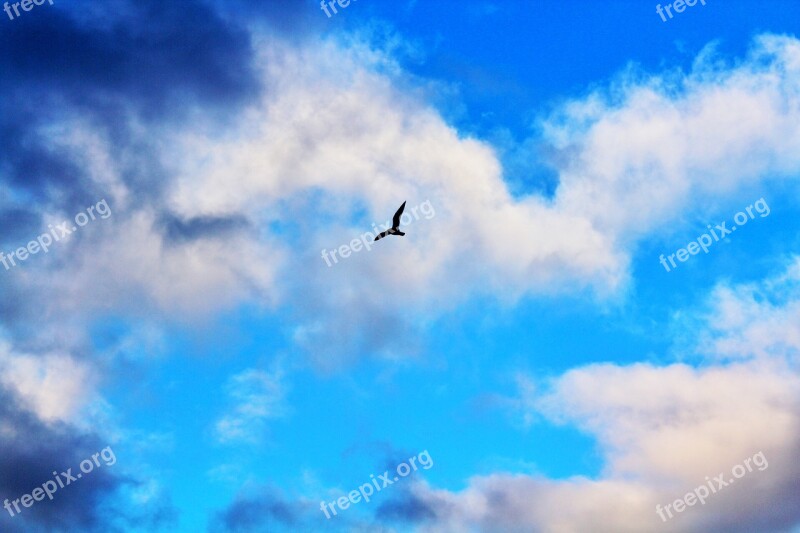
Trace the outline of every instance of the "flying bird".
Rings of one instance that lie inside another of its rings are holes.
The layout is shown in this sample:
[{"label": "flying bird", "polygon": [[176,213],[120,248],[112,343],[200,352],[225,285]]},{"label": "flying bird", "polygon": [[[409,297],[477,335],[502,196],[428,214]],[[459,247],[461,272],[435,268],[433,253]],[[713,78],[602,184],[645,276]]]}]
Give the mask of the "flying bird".
[{"label": "flying bird", "polygon": [[406,204],[405,200],[403,203],[394,215],[392,223],[392,227],[388,230],[381,233],[375,237],[374,241],[377,241],[389,235],[395,235],[404,236],[406,233],[399,231],[400,220]]}]

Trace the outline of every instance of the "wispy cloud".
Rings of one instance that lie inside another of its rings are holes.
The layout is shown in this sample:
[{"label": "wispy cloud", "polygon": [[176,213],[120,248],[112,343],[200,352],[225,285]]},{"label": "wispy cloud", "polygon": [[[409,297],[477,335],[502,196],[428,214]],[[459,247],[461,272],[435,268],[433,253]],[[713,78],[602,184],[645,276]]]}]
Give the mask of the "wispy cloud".
[{"label": "wispy cloud", "polygon": [[220,443],[246,442],[258,442],[263,436],[268,421],[287,415],[286,398],[286,389],[280,371],[269,373],[262,370],[250,369],[231,377],[226,386],[230,404],[228,412],[215,425],[215,433]]}]

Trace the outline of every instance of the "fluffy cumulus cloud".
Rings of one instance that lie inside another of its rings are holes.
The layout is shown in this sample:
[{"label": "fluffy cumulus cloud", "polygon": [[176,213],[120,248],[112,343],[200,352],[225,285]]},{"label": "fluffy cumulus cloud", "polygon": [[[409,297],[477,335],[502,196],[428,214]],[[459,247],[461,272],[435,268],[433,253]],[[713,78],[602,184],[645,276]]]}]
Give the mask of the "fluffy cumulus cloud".
[{"label": "fluffy cumulus cloud", "polygon": [[[626,242],[675,221],[679,214],[707,204],[714,198],[728,198],[742,187],[758,183],[770,176],[796,177],[800,167],[800,157],[796,149],[800,139],[800,42],[791,37],[763,36],[755,40],[747,58],[732,65],[722,64],[711,45],[697,58],[690,73],[676,71],[650,77],[631,72],[621,77],[612,87],[564,105],[545,126],[546,135],[570,161],[562,165],[556,203],[563,210],[584,213],[596,227]],[[648,210],[631,208],[647,204]]]},{"label": "fluffy cumulus cloud", "polygon": [[[293,259],[291,281],[309,283],[319,280],[329,296],[322,310],[329,311],[333,307],[370,307],[388,294],[392,301],[413,305],[434,304],[438,309],[458,294],[476,291],[481,284],[511,295],[570,279],[582,285],[616,286],[623,267],[613,243],[591,227],[582,215],[551,209],[541,197],[531,197],[516,203],[507,191],[498,159],[488,143],[461,137],[424,100],[403,90],[403,75],[385,54],[370,49],[366,43],[328,41],[300,49],[271,41],[263,56],[265,84],[272,89],[242,124],[239,135],[221,144],[217,138],[192,136],[179,145],[187,151],[208,154],[184,170],[171,197],[176,210],[186,216],[230,215],[237,213],[294,219]],[[389,218],[403,199],[410,208],[429,199],[436,216],[413,229],[413,236],[395,251],[371,252],[367,263],[362,254],[328,268],[319,256],[321,249],[335,249]],[[371,282],[355,290],[340,271],[355,271]],[[401,282],[392,272],[398,270],[409,273]],[[376,312],[392,313],[387,305]],[[350,317],[355,325],[363,322],[356,316]]]},{"label": "fluffy cumulus cloud", "polygon": [[[147,113],[124,115],[119,138],[112,138],[93,121],[64,110],[46,124],[55,154],[70,161],[85,191],[107,196],[115,211],[112,219],[90,229],[59,255],[70,260],[46,287],[19,276],[16,291],[58,294],[50,305],[69,312],[80,295],[98,293],[83,306],[138,312],[145,308],[188,317],[216,312],[244,301],[281,307],[296,319],[295,339],[319,362],[331,363],[363,353],[390,354],[414,352],[414,345],[398,345],[378,324],[393,324],[392,331],[412,331],[471,295],[487,292],[512,300],[527,293],[588,288],[606,296],[619,290],[626,280],[632,248],[641,237],[663,230],[681,214],[773,175],[788,175],[800,169],[800,157],[792,147],[799,141],[800,43],[788,37],[767,36],[757,39],[749,56],[737,64],[720,66],[710,49],[698,58],[691,72],[649,76],[625,73],[608,89],[565,104],[540,125],[560,181],[553,198],[532,195],[516,199],[509,193],[497,155],[488,143],[459,135],[425,99],[388,51],[377,49],[366,39],[285,40],[277,34],[257,32],[250,46],[225,33],[250,69],[220,72],[220,94],[235,94],[228,118],[198,114],[189,104],[174,122],[153,130]],[[402,241],[342,256],[338,248],[388,219],[403,199],[412,207],[429,200],[436,216],[420,218]],[[197,89],[196,101],[219,105],[219,94]],[[354,332],[331,353],[331,338],[344,329]],[[339,256],[330,268],[319,254],[323,249]],[[151,96],[138,102],[146,108],[163,104]],[[204,20],[212,15],[201,10],[194,15]],[[100,87],[113,98],[116,87]],[[639,205],[658,206],[647,210],[630,208]],[[208,67],[224,69],[222,60]]]},{"label": "fluffy cumulus cloud", "polygon": [[[396,311],[399,304],[423,317],[443,312],[462,298],[485,291],[512,299],[527,293],[590,287],[606,295],[619,289],[628,275],[627,265],[635,242],[679,220],[680,213],[732,198],[737,190],[760,183],[767,176],[790,176],[800,168],[795,146],[800,138],[798,98],[800,90],[799,43],[789,37],[765,36],[755,42],[749,56],[735,65],[719,65],[711,48],[698,58],[691,71],[645,76],[625,72],[606,90],[564,104],[540,125],[561,179],[553,199],[532,195],[517,200],[509,194],[496,153],[486,142],[460,136],[419,93],[407,89],[410,82],[390,54],[370,46],[369,41],[329,39],[306,45],[266,36],[256,41],[255,68],[263,89],[220,134],[218,124],[205,118],[166,133],[153,155],[170,178],[162,188],[159,213],[131,205],[105,239],[92,247],[112,250],[99,268],[68,273],[76,282],[108,277],[119,300],[128,291],[143,290],[157,307],[203,312],[250,298],[261,303],[284,305],[299,319],[295,338],[319,359],[329,361],[330,336],[344,329],[371,332],[351,335],[335,355],[413,350],[413,346],[396,346],[375,326],[381,322],[412,329],[419,326]],[[390,217],[402,199],[412,206],[429,200],[436,214],[408,230],[413,234],[390,249],[386,245],[336,258],[330,268],[319,255],[323,249],[332,252]],[[186,239],[164,239],[168,229],[185,228]],[[311,292],[323,296],[310,303],[304,296]],[[631,209],[638,205],[654,205],[653,210]],[[207,289],[200,293],[190,289],[200,284]]]},{"label": "fluffy cumulus cloud", "polygon": [[[800,299],[798,262],[794,261],[783,274],[756,284],[720,285],[713,291],[698,329],[696,351],[703,356],[697,367],[679,363],[661,366],[645,363],[628,365],[596,364],[574,369],[536,387],[522,386],[518,404],[525,414],[551,423],[572,425],[595,438],[605,460],[603,472],[595,479],[580,477],[558,480],[526,475],[498,474],[471,479],[468,489],[458,493],[422,487],[417,494],[437,515],[420,527],[424,532],[475,528],[488,530],[500,523],[504,531],[724,531],[785,530],[800,519],[800,509],[795,498],[799,470],[795,458],[800,451],[800,380],[792,332],[780,335],[777,321],[793,315]],[[732,479],[733,468],[760,453],[764,456],[750,472],[708,497],[704,505],[697,503],[664,522],[656,512],[656,506],[669,504],[724,472],[724,482]]]}]

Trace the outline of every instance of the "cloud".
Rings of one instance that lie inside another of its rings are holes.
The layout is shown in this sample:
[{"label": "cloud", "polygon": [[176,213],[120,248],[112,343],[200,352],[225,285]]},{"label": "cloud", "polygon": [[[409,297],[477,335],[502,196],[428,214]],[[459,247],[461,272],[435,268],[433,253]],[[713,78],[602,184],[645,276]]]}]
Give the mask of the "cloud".
[{"label": "cloud", "polygon": [[394,533],[395,529],[387,528],[376,522],[361,518],[357,515],[342,513],[334,519],[328,520],[320,509],[320,504],[307,498],[288,495],[272,487],[249,485],[244,487],[231,504],[213,516],[209,523],[209,531],[216,533],[238,532],[242,531],[272,533],[302,531],[341,531],[370,533]]},{"label": "cloud", "polygon": [[[105,197],[112,206],[120,226],[130,221],[134,240],[125,242],[155,252],[182,230],[195,235],[203,221],[189,220],[161,226],[157,221],[178,221],[159,207],[164,184],[169,183],[169,173],[159,152],[162,130],[185,126],[192,115],[211,123],[243,107],[261,88],[252,68],[253,54],[249,32],[238,22],[225,19],[203,2],[190,2],[181,6],[150,1],[115,0],[103,5],[80,1],[68,8],[56,5],[31,17],[21,17],[0,36],[3,99],[0,103],[0,136],[7,155],[0,166],[0,179],[5,185],[0,196],[0,220],[3,224],[2,250],[15,249],[47,230],[47,224],[62,220]],[[63,247],[21,272],[4,272],[0,284],[5,295],[0,312],[16,343],[54,334],[39,320],[64,311],[70,300],[54,297],[62,291],[42,290],[38,283],[76,259]],[[219,252],[219,245],[188,244],[172,258],[184,264],[168,267],[164,286],[150,285],[155,292],[173,286],[184,295],[173,300],[185,309],[195,303],[184,285],[174,282],[183,266],[202,263],[195,253],[223,260],[236,253],[235,246],[247,249],[240,230],[227,251]],[[130,295],[141,289],[139,268],[159,271],[158,264],[141,264],[155,255],[146,253],[137,256],[126,276],[101,271],[95,280],[115,285],[100,306],[138,313],[142,306],[129,307]],[[91,228],[72,239],[73,251],[93,260],[121,245],[125,232],[118,227],[119,232],[93,233]],[[76,261],[84,267],[76,279],[65,282],[72,303],[85,299],[99,300],[97,286],[85,280],[92,275],[92,261]],[[221,303],[235,272],[224,274],[217,271],[197,273],[194,287],[219,279],[216,296]],[[151,292],[148,311],[171,299]],[[76,326],[93,311],[91,304],[71,318]],[[84,339],[74,338],[56,345],[78,348]],[[232,298],[243,297],[235,289]],[[245,289],[252,293],[254,282]],[[33,321],[39,328],[27,327]]]},{"label": "cloud", "polygon": [[86,362],[78,361],[68,355],[62,354],[49,354],[43,355],[19,354],[12,352],[8,344],[0,344],[0,361],[5,370],[0,376],[0,382],[7,388],[14,391],[28,407],[32,411],[42,420],[47,422],[58,421],[73,421],[80,412],[94,397],[93,393],[96,383],[96,376]]},{"label": "cloud", "polygon": [[[182,305],[194,304],[185,275],[194,275],[193,293],[205,282],[222,302],[236,273],[214,264],[204,268],[201,256],[232,265],[232,251],[219,249],[223,238],[242,250],[240,257],[248,258],[249,243],[242,225],[225,226],[206,220],[170,219],[159,201],[169,176],[158,155],[158,131],[183,124],[201,110],[204,119],[213,122],[244,105],[261,90],[251,68],[253,56],[248,32],[239,24],[222,18],[204,3],[168,4],[151,1],[111,0],[103,5],[83,1],[50,7],[15,21],[1,34],[0,133],[5,155],[0,163],[0,223],[4,229],[0,242],[4,252],[23,246],[56,223],[105,198],[115,213],[111,219],[93,223],[46,255],[38,255],[13,271],[0,270],[0,318],[2,322],[0,397],[0,493],[15,499],[52,477],[52,470],[72,467],[107,445],[114,428],[96,412],[106,405],[95,389],[107,370],[88,338],[90,325],[116,311],[129,317],[143,311],[152,321],[154,309],[169,308],[169,289],[174,288]],[[126,462],[120,453],[120,464],[112,469],[100,470],[13,519],[4,512],[2,531],[115,531],[135,527],[151,530],[174,524],[175,512],[166,493],[144,505],[130,505],[142,484],[136,475],[124,474]],[[138,282],[166,266],[163,285]],[[120,264],[106,255],[125,250],[118,258],[134,260],[120,277]],[[69,269],[76,275],[55,281]],[[140,300],[142,286],[153,289]],[[173,238],[178,244],[160,254]],[[140,254],[126,246],[143,246]],[[258,280],[269,270],[259,269]],[[243,296],[232,289],[234,299]]]},{"label": "cloud", "polygon": [[[280,251],[268,257],[269,247],[251,237],[248,231],[236,231],[237,223],[228,226],[198,225],[197,221],[165,228],[153,210],[142,209],[126,219],[124,214],[105,226],[95,239],[86,239],[69,252],[73,260],[51,278],[52,287],[61,283],[69,289],[53,302],[66,312],[83,313],[101,308],[115,308],[122,312],[139,312],[151,309],[175,317],[205,315],[224,309],[240,301],[262,297],[262,303],[269,304],[269,290],[275,275],[269,261],[279,261]],[[134,294],[145,297],[139,309],[127,303]],[[79,295],[90,294],[93,286],[97,297],[80,299]],[[181,233],[180,238],[169,238],[170,233]]]},{"label": "cloud", "polygon": [[[376,493],[370,501],[351,506],[346,510],[338,509],[337,513],[323,512],[321,508],[322,501],[334,501],[350,492],[341,487],[323,487],[311,472],[304,472],[301,482],[303,493],[287,494],[271,486],[261,485],[250,482],[241,483],[239,494],[210,520],[209,530],[214,532],[243,531],[335,531],[388,533],[407,530],[405,525],[422,523],[433,518],[434,514],[425,501],[418,498],[413,490],[419,483],[418,472],[412,471],[403,481],[384,493]],[[364,454],[376,463],[375,473],[385,470],[393,471],[398,464],[405,462],[416,454],[400,451],[385,442],[358,443],[344,453],[343,458],[352,454]]]},{"label": "cloud", "polygon": [[[574,426],[595,438],[606,462],[598,479],[580,477],[558,480],[535,476],[499,473],[472,478],[467,489],[457,493],[420,486],[416,494],[437,517],[421,531],[445,531],[475,527],[487,531],[499,526],[505,531],[722,531],[785,530],[800,522],[800,507],[794,497],[800,471],[794,458],[800,451],[800,384],[795,347],[781,338],[763,337],[783,318],[790,316],[800,300],[798,263],[794,259],[785,272],[759,283],[716,287],[705,307],[723,313],[697,313],[698,351],[706,355],[697,367],[678,363],[661,366],[643,363],[622,366],[608,363],[578,367],[532,389],[530,380],[521,380],[522,397],[517,403],[526,418]],[[655,506],[669,504],[721,472],[725,473],[760,451],[768,458],[769,468],[751,472],[731,486],[665,523],[655,513]],[[753,293],[761,295],[761,304],[753,302]],[[781,511],[764,513],[765,505]]]},{"label": "cloud", "polygon": [[289,531],[291,527],[296,526],[303,511],[302,506],[294,502],[287,501],[282,495],[273,491],[260,490],[257,494],[247,495],[242,494],[225,510],[219,513],[212,522],[212,531]]},{"label": "cloud", "polygon": [[[716,198],[732,198],[746,186],[760,185],[770,179],[796,177],[800,169],[800,156],[795,148],[800,140],[800,98],[800,41],[788,36],[763,35],[755,39],[748,56],[731,66],[715,56],[713,45],[698,56],[690,72],[670,71],[654,76],[630,70],[605,89],[595,91],[584,98],[565,102],[543,126],[544,135],[558,151],[560,178],[554,207],[585,215],[596,229],[616,237],[615,241],[630,242],[649,233],[664,230],[664,224],[677,221],[688,212],[708,205]],[[648,209],[633,209],[646,204]]]},{"label": "cloud", "polygon": [[215,426],[215,432],[219,441],[223,443],[228,443],[241,441],[248,442],[257,442],[261,439],[267,421],[284,416],[287,410],[285,403],[286,390],[280,372],[268,373],[264,371],[255,369],[250,369],[232,377],[226,386],[232,405],[227,414],[220,419]]},{"label": "cloud", "polygon": [[[800,259],[794,258],[784,274],[761,284],[756,283],[739,285],[734,288],[722,284],[715,289],[713,297],[703,311],[696,313],[709,324],[709,330],[703,333],[697,351],[724,361],[750,361],[754,360],[767,361],[784,356],[793,367],[800,361],[800,327],[798,321],[800,314]],[[689,327],[696,316],[689,316],[684,326]]]},{"label": "cloud", "polygon": [[397,521],[401,523],[417,523],[432,519],[435,515],[428,502],[418,497],[409,491],[405,494],[401,496],[380,504],[375,514],[377,520],[391,522]]},{"label": "cloud", "polygon": [[[3,70],[9,74],[4,84],[11,88],[15,100],[23,101],[19,89],[44,82],[53,83],[48,88],[46,102],[61,96],[67,96],[70,104],[100,112],[115,112],[106,105],[123,96],[127,105],[143,115],[164,120],[164,113],[176,114],[192,103],[229,106],[232,101],[240,100],[256,89],[257,83],[249,68],[252,51],[247,32],[242,27],[224,20],[209,6],[199,1],[178,5],[145,0],[140,2],[118,1],[101,6],[87,6],[86,10],[54,8],[40,11],[36,17],[23,17],[8,28],[0,39],[5,53],[2,57]],[[35,96],[42,98],[42,91],[36,91]],[[26,109],[31,109],[33,102],[29,100]]]},{"label": "cloud", "polygon": [[[14,394],[0,385],[0,499],[15,500],[53,478],[53,471],[63,472],[70,467],[75,475],[81,461],[105,448],[109,444],[99,435],[59,421],[43,422]],[[56,492],[52,501],[46,499],[12,517],[4,509],[0,519],[0,529],[11,532],[39,532],[59,530],[103,531],[118,531],[118,524],[146,522],[159,527],[168,523],[174,512],[167,501],[159,501],[147,506],[126,508],[120,499],[128,489],[141,483],[135,477],[123,475],[124,458],[118,454],[119,462],[112,468],[104,465]]]},{"label": "cloud", "polygon": [[[294,338],[317,365],[332,370],[366,355],[395,358],[419,353],[418,344],[397,341],[397,330],[423,335],[430,320],[475,295],[491,295],[508,303],[531,294],[584,291],[601,298],[624,294],[632,255],[642,238],[671,231],[685,213],[734,198],[739,190],[800,171],[800,157],[793,148],[800,137],[800,50],[797,39],[766,35],[755,40],[750,55],[733,65],[720,64],[710,50],[700,55],[691,71],[645,74],[627,70],[604,89],[562,104],[538,126],[560,180],[553,196],[510,194],[495,148],[483,141],[458,134],[431,105],[387,50],[360,36],[306,37],[299,42],[256,28],[248,40],[203,8],[190,13],[245,66],[229,72],[225,58],[206,57],[210,70],[218,69],[221,87],[192,86],[190,103],[220,105],[228,111],[224,118],[187,112],[155,129],[147,110],[170,98],[168,89],[160,96],[140,96],[141,106],[113,120],[107,131],[81,116],[78,103],[67,104],[60,114],[41,119],[27,134],[48,136],[50,155],[77,177],[63,186],[109,197],[115,216],[101,228],[93,228],[43,267],[64,291],[48,305],[58,312],[81,313],[72,303],[92,292],[83,312],[112,308],[121,313],[179,315],[185,320],[217,314],[245,302],[283,311],[295,323]],[[348,242],[394,212],[401,199],[415,204],[429,199],[437,214],[416,224],[405,238],[376,246],[328,268],[318,254]],[[122,99],[138,85],[98,83],[98,90]],[[14,276],[20,298],[43,292],[39,285]],[[186,61],[176,50],[177,57],[150,56],[157,66],[164,60]],[[133,24],[154,5],[133,9]],[[350,332],[345,343],[329,343],[343,331]]]},{"label": "cloud", "polygon": [[0,501],[16,499],[53,478],[53,471],[63,472],[70,467],[77,474],[79,463],[112,444],[120,466],[98,468],[76,482],[59,490],[53,501],[46,500],[12,517],[5,510],[0,521],[2,531],[51,531],[56,530],[117,531],[125,524],[157,528],[174,523],[176,513],[166,493],[151,501],[130,505],[143,483],[140,475],[126,473],[132,470],[126,444],[119,446],[118,434],[106,411],[107,404],[97,390],[101,369],[91,366],[88,359],[59,352],[20,352],[13,350],[7,341],[0,344],[0,361],[4,370],[0,375]]},{"label": "cloud", "polygon": [[[363,42],[327,40],[300,48],[273,41],[261,53],[265,86],[272,89],[226,142],[201,133],[184,136],[175,143],[183,151],[208,155],[181,169],[169,196],[171,208],[186,217],[243,215],[255,219],[265,212],[291,230],[281,235],[290,271],[280,266],[281,298],[310,291],[322,298],[293,305],[301,324],[297,330],[299,342],[318,360],[346,360],[360,353],[414,352],[413,347],[392,344],[391,336],[373,333],[377,324],[390,323],[399,328],[419,329],[427,317],[441,313],[467,298],[485,292],[509,302],[526,294],[591,289],[600,295],[618,294],[625,285],[631,255],[642,238],[672,231],[686,213],[734,198],[739,190],[800,171],[800,159],[794,149],[800,136],[798,41],[789,37],[763,36],[755,41],[749,56],[735,65],[721,65],[706,51],[688,74],[676,71],[652,76],[626,71],[606,89],[564,104],[540,125],[543,142],[548,143],[560,182],[552,198],[531,195],[516,199],[509,194],[495,150],[481,140],[462,137],[412,91],[402,91],[407,78],[391,58]],[[315,256],[319,250],[337,248],[390,214],[400,199],[431,199],[437,215],[402,241],[348,259],[329,269]],[[343,329],[355,332],[344,350],[330,355],[326,340]],[[632,206],[656,205],[647,211]]]},{"label": "cloud", "polygon": [[[75,385],[95,376],[80,356],[58,354],[49,348],[87,346],[87,326],[101,312],[185,319],[213,315],[244,302],[280,306],[296,325],[293,338],[316,360],[335,368],[366,353],[398,358],[418,353],[417,342],[396,343],[397,332],[422,333],[431,319],[475,295],[490,294],[507,301],[545,292],[590,290],[600,296],[619,294],[627,282],[629,261],[640,239],[666,232],[688,212],[733,199],[743,189],[797,174],[800,164],[800,43],[792,37],[766,35],[756,39],[748,56],[733,64],[720,63],[709,48],[688,73],[624,73],[606,88],[562,104],[539,125],[559,180],[553,196],[511,196],[494,147],[459,133],[427,101],[424,93],[386,50],[358,38],[294,39],[223,17],[205,3],[117,2],[84,5],[86,19],[58,7],[18,21],[2,34],[0,136],[6,156],[1,164],[0,220],[9,225],[3,245],[16,248],[48,225],[107,197],[115,216],[89,227],[56,250],[2,277],[0,312],[12,341],[3,358],[17,366],[2,376],[2,479],[8,492],[21,495],[56,462],[72,465],[97,438],[64,424],[82,408],[86,392]],[[713,311],[720,317],[701,344],[713,356],[707,366],[595,365],[569,371],[527,402],[536,416],[574,425],[596,436],[608,460],[602,479],[551,480],[504,474],[475,478],[462,494],[417,487],[412,499],[382,508],[385,519],[425,517],[424,527],[588,528],[597,524],[616,532],[657,525],[652,508],[761,449],[774,467],[746,480],[779,505],[769,519],[751,517],[761,502],[734,491],[718,497],[713,515],[710,506],[682,516],[682,526],[720,530],[787,525],[798,519],[797,504],[785,498],[795,492],[797,437],[795,351],[798,333],[778,325],[796,316],[795,304],[758,300],[753,289],[720,287]],[[284,410],[281,376],[250,369],[230,380],[231,412],[215,426],[224,442],[251,439]],[[317,251],[347,242],[393,212],[400,199],[430,200],[438,215],[415,225],[406,238],[396,240],[326,268]],[[83,489],[13,525],[104,527],[99,499],[123,481],[101,474]],[[248,505],[277,524],[293,525],[293,506],[250,497],[236,516],[256,520]],[[292,16],[273,22],[295,28]]]}]

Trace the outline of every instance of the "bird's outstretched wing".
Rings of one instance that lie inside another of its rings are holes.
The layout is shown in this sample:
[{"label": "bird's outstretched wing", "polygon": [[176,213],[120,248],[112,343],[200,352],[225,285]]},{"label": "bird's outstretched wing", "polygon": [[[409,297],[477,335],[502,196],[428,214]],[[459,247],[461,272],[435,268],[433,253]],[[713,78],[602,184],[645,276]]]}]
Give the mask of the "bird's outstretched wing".
[{"label": "bird's outstretched wing", "polygon": [[393,217],[393,227],[395,228],[399,228],[400,223],[400,219],[404,210],[406,204],[405,200]]},{"label": "bird's outstretched wing", "polygon": [[375,237],[374,241],[377,241],[385,237],[390,234],[389,231],[384,231]]}]

